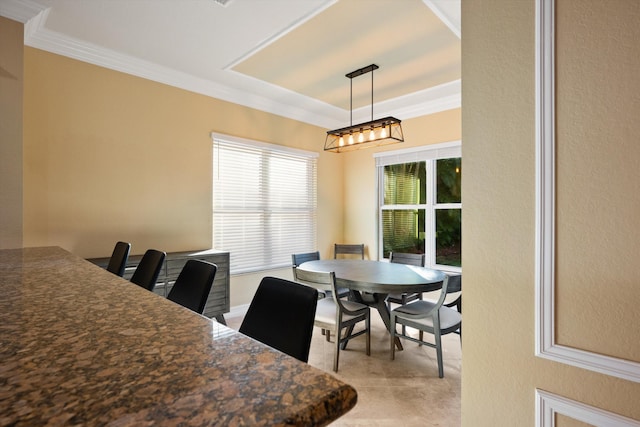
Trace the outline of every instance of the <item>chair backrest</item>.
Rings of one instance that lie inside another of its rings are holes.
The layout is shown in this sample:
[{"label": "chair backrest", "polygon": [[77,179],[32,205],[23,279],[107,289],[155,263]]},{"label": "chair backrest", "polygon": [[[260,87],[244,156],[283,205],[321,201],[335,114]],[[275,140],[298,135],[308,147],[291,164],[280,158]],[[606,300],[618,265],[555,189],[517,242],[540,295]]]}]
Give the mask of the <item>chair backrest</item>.
[{"label": "chair backrest", "polygon": [[460,292],[460,294],[452,301],[444,304],[448,307],[453,307],[455,306],[458,312],[462,313],[462,293],[461,284],[462,274],[456,275],[449,275],[449,281],[447,289],[447,293],[453,293]]},{"label": "chair backrest", "polygon": [[148,290],[152,291],[156,283],[166,255],[167,253],[152,249],[148,249],[145,253],[142,258],[130,280],[132,282]]},{"label": "chair backrest", "polygon": [[[339,295],[335,276],[335,272],[315,272],[294,268],[294,277],[296,281],[315,288],[327,289],[331,290],[333,296]],[[333,298],[340,311],[344,313],[351,313],[351,311],[346,307],[342,298]]]},{"label": "chair backrest", "polygon": [[436,306],[440,307],[448,304],[444,304],[446,298],[448,294],[457,292],[461,292],[461,275],[450,275],[446,274],[438,301],[436,302]]},{"label": "chair backrest", "polygon": [[321,291],[328,291],[335,292],[335,275],[332,276],[333,273],[309,271],[300,269],[294,266],[293,269],[293,273],[294,281],[317,289]]},{"label": "chair backrest", "polygon": [[364,244],[334,244],[334,259],[337,259],[339,254],[352,255],[360,255],[361,259],[364,259]]},{"label": "chair backrest", "polygon": [[113,251],[106,270],[121,277],[123,276],[131,246],[131,244],[127,242],[118,241],[116,244]]},{"label": "chair backrest", "polygon": [[445,279],[443,280],[443,284],[439,298],[435,305],[434,310],[433,308],[434,313],[444,304],[447,294],[450,293],[449,289],[449,285],[451,280],[451,276],[445,275]]},{"label": "chair backrest", "polygon": [[203,313],[215,276],[217,269],[216,265],[202,260],[190,259],[185,264],[167,297],[170,300],[200,314]]},{"label": "chair backrest", "polygon": [[292,267],[296,267],[300,265],[305,262],[309,261],[320,260],[320,255],[319,251],[315,251],[315,252],[292,254]]},{"label": "chair backrest", "polygon": [[406,253],[402,253],[390,252],[390,263],[397,263],[409,265],[420,266],[424,267],[425,263],[425,254]]},{"label": "chair backrest", "polygon": [[447,293],[461,292],[461,281],[462,275],[460,274],[451,274],[453,275],[448,275],[449,278],[447,290]]},{"label": "chair backrest", "polygon": [[271,277],[264,277],[260,283],[247,312],[239,329],[240,332],[280,351],[307,363],[312,338],[318,294],[316,289],[283,279]]}]

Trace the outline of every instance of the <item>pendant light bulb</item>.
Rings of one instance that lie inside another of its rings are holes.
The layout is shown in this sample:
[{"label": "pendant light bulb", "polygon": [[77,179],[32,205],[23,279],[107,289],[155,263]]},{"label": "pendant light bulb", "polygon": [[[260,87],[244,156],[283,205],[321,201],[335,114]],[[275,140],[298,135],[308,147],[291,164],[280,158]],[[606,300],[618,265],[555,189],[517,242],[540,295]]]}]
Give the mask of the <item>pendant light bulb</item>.
[{"label": "pendant light bulb", "polygon": [[362,129],[361,128],[359,134],[358,138],[358,142],[364,142],[364,137]]},{"label": "pendant light bulb", "polygon": [[386,128],[384,125],[381,130],[380,137],[381,138],[387,138],[387,133]]},{"label": "pendant light bulb", "polygon": [[343,136],[340,136],[339,141],[339,145],[340,147],[344,146],[344,140]]},{"label": "pendant light bulb", "polygon": [[371,141],[375,140],[375,133],[373,128],[371,128],[369,135],[369,140]]},{"label": "pendant light bulb", "polygon": [[354,142],[353,134],[350,134],[348,139],[348,143],[351,145],[355,143]]}]

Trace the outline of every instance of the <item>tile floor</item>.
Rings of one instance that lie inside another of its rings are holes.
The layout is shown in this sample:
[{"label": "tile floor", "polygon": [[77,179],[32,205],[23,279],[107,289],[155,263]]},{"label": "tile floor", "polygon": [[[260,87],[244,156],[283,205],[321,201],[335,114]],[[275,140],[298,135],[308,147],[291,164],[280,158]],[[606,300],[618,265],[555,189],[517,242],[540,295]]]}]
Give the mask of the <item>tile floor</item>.
[{"label": "tile floor", "polygon": [[[315,328],[310,352],[309,364],[333,374],[354,387],[358,393],[358,402],[352,410],[334,422],[331,426],[363,426],[372,427],[385,426],[430,427],[434,426],[455,427],[461,425],[461,348],[459,336],[452,333],[443,337],[444,378],[440,379],[438,374],[435,350],[409,341],[403,341],[404,350],[396,353],[395,361],[389,360],[389,336],[377,311],[372,311],[371,357],[365,355],[365,336],[358,337],[350,342],[347,350],[340,352],[339,370],[337,374],[332,371],[334,343],[327,343],[319,328]],[[225,316],[229,326],[237,330],[242,320],[241,316]]]}]

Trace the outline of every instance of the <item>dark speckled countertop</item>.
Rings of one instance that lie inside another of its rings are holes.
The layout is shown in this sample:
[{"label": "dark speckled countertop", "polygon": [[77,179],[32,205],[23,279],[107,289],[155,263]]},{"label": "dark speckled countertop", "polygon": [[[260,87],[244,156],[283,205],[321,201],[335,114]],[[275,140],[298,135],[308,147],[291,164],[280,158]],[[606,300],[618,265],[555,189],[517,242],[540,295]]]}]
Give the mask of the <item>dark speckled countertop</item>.
[{"label": "dark speckled countertop", "polygon": [[326,425],[351,409],[357,402],[356,390],[331,375],[292,358],[143,289],[57,247],[0,250],[0,426],[77,425],[137,426],[193,426]]}]

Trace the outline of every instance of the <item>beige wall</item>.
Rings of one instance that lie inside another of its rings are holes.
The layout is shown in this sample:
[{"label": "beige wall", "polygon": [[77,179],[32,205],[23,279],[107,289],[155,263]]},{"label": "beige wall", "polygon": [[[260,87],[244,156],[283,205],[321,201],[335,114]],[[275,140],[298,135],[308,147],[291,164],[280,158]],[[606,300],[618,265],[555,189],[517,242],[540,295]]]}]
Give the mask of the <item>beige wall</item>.
[{"label": "beige wall", "polygon": [[[31,48],[25,48],[25,116],[24,120],[25,182],[25,245],[33,246],[57,244],[84,257],[109,255],[116,238],[132,242],[134,253],[141,253],[150,246],[172,251],[208,247],[211,243],[211,182],[212,166],[211,131],[316,151],[323,141],[322,129],[110,70]],[[319,179],[328,186],[320,189],[320,223],[325,227],[342,212],[341,187],[341,158],[322,153],[319,162]],[[320,247],[326,248],[331,240],[343,233],[340,228],[330,227],[319,238]]]},{"label": "beige wall", "polygon": [[[462,2],[463,126],[463,260],[465,280],[462,404],[463,427],[534,425],[536,387],[604,410],[640,420],[640,384],[535,357],[535,290],[534,279],[535,255],[535,1],[476,0]],[[633,257],[638,253],[637,165],[638,161],[638,64],[637,23],[640,17],[637,1],[559,0],[557,38],[566,56],[558,64],[558,196],[557,321],[563,343],[599,351],[621,353],[638,362],[638,309],[640,297]],[[559,417],[564,425],[582,425],[567,417]]]},{"label": "beige wall", "polygon": [[23,96],[23,25],[0,16],[0,248],[22,247],[22,138]]},{"label": "beige wall", "polygon": [[[323,129],[185,91],[31,48],[25,48],[24,139],[24,246],[58,245],[83,257],[108,256],[118,239],[132,242],[132,253],[141,253],[151,247],[169,251],[189,250],[211,246],[211,202],[212,146],[209,134],[213,131],[278,144],[318,151],[324,141]],[[342,236],[342,157],[321,152],[318,165],[318,190],[319,218],[318,247],[327,257],[332,244]],[[237,276],[232,279],[231,306],[248,303],[263,274]],[[267,272],[273,275],[288,277],[290,270]]]},{"label": "beige wall", "polygon": [[[31,48],[25,48],[25,190],[24,236],[26,246],[59,245],[83,257],[108,256],[116,240],[130,240],[134,254],[151,247],[172,251],[208,247],[211,243],[211,131],[319,152],[318,175],[318,247],[323,257],[332,257],[333,242],[361,241],[367,244],[370,258],[376,259],[375,186],[374,150],[345,154],[326,153],[322,151],[325,134],[324,129],[228,103]],[[404,121],[406,143],[385,148],[393,149],[460,139],[460,110]],[[231,306],[248,304],[259,280],[267,274],[291,279],[290,268],[237,276],[232,277]]]},{"label": "beige wall", "polygon": [[[563,0],[557,2],[557,132],[558,180],[557,203],[558,216],[557,251],[557,340],[561,344],[628,360],[640,361],[640,320],[637,257],[640,252],[640,198],[636,196],[640,190],[640,153],[638,116],[640,112],[640,48],[637,43],[640,38],[640,3],[634,2],[627,7],[621,7],[626,2],[580,2]],[[629,314],[608,316],[603,319],[590,314],[597,310]],[[610,330],[626,330],[626,338],[610,334]]]}]

